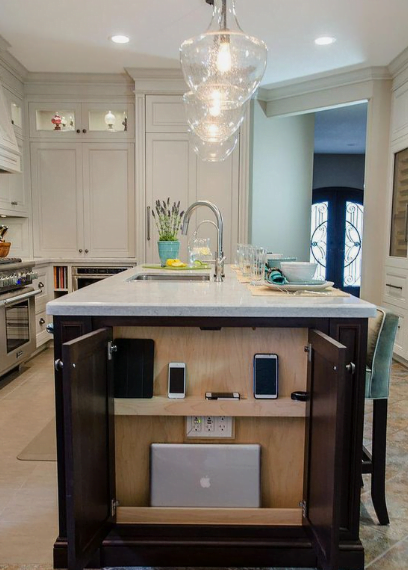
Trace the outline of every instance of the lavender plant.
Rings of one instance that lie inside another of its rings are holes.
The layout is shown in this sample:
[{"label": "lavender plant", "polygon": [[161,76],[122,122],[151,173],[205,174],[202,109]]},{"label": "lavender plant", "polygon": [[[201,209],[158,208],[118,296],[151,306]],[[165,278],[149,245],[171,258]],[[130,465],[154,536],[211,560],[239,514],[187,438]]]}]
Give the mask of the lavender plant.
[{"label": "lavender plant", "polygon": [[159,235],[159,241],[177,241],[177,237],[181,227],[184,211],[180,212],[180,201],[176,202],[170,207],[170,197],[166,201],[155,200],[155,209],[152,209],[152,213]]}]

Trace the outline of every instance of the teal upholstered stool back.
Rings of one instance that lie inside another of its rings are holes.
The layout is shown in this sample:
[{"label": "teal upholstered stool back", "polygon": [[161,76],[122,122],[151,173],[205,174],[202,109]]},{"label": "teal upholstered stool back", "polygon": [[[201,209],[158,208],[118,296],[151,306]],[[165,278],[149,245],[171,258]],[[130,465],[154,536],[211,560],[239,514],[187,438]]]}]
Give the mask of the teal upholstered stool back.
[{"label": "teal upholstered stool back", "polygon": [[399,317],[392,313],[377,307],[377,317],[369,319],[367,357],[366,380],[366,389],[365,394],[366,398],[377,399],[387,399],[389,394],[390,374],[394,343],[397,330]]}]

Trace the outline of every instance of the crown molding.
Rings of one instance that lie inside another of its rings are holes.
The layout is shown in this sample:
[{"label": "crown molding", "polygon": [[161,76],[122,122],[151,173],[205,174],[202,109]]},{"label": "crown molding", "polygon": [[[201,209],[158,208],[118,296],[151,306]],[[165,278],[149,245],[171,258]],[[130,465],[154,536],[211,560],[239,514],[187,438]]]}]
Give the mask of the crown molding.
[{"label": "crown molding", "polygon": [[25,79],[26,83],[33,84],[49,83],[50,84],[69,84],[92,85],[128,85],[132,84],[131,79],[126,73],[111,74],[79,73],[44,72],[28,72],[27,76]]},{"label": "crown molding", "polygon": [[388,67],[390,74],[394,78],[408,67],[408,47],[401,52],[398,56],[391,61]]},{"label": "crown molding", "polygon": [[329,73],[321,74],[302,80],[295,80],[288,82],[280,83],[273,86],[260,88],[256,97],[261,101],[270,102],[300,95],[312,93],[332,88],[351,85],[367,81],[384,80],[390,80],[391,76],[387,67],[370,67],[367,68],[338,73]]},{"label": "crown molding", "polygon": [[28,72],[28,70],[8,51],[11,46],[11,44],[0,35],[0,61],[1,65],[19,81],[24,81],[25,78]]},{"label": "crown molding", "polygon": [[181,68],[125,68],[126,71],[135,83],[135,92],[146,93],[167,93],[182,94],[186,92],[188,88],[185,82]]}]

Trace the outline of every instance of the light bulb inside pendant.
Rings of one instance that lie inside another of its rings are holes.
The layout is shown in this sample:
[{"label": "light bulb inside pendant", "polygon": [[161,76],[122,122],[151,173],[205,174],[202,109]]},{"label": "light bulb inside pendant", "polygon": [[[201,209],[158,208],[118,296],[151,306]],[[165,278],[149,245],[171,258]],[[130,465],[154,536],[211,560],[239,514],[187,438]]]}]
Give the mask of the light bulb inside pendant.
[{"label": "light bulb inside pendant", "polygon": [[221,42],[218,50],[217,61],[217,66],[220,73],[225,73],[230,71],[232,66],[232,59],[229,41],[226,40]]}]

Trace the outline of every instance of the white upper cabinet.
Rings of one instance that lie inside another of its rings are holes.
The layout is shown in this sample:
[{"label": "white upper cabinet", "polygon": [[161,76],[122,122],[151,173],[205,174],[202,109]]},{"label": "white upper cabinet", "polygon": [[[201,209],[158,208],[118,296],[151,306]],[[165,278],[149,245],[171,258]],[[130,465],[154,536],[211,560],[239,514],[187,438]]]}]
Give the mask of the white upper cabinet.
[{"label": "white upper cabinet", "polygon": [[[158,233],[151,213],[154,208],[156,200],[165,201],[170,198],[171,203],[180,201],[180,210],[186,210],[188,206],[196,200],[196,163],[195,156],[190,147],[187,134],[179,133],[147,133],[146,138],[146,237],[145,260],[149,263],[160,263],[157,244],[158,238]],[[180,259],[187,260],[187,240],[184,236],[180,236]]]},{"label": "white upper cabinet", "polygon": [[21,166],[20,153],[12,123],[11,112],[8,101],[5,96],[3,88],[0,83],[0,171],[15,173],[21,172]]},{"label": "white upper cabinet", "polygon": [[88,143],[83,145],[83,178],[84,200],[84,243],[89,257],[134,257],[135,239],[134,169],[134,144],[108,144]]},{"label": "white upper cabinet", "polygon": [[70,143],[44,142],[31,142],[31,159],[33,204],[34,250],[35,256],[71,258],[133,257],[135,245],[134,232],[134,145],[122,143]]},{"label": "white upper cabinet", "polygon": [[127,103],[120,104],[94,103],[72,103],[58,101],[51,103],[29,103],[30,127],[30,138],[52,138],[60,141],[71,139],[82,141],[94,139],[125,140],[134,138],[134,105]]},{"label": "white upper cabinet", "polygon": [[35,257],[80,257],[84,249],[83,220],[83,187],[82,164],[82,145],[73,143],[53,143],[40,142],[31,144],[31,164],[33,203],[34,249]]},{"label": "white upper cabinet", "polygon": [[174,133],[179,132],[187,132],[188,127],[183,103],[182,96],[178,95],[146,95],[146,132],[154,132],[161,133],[170,132]]}]

